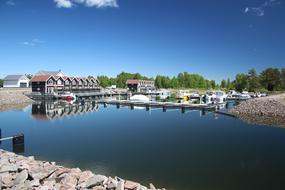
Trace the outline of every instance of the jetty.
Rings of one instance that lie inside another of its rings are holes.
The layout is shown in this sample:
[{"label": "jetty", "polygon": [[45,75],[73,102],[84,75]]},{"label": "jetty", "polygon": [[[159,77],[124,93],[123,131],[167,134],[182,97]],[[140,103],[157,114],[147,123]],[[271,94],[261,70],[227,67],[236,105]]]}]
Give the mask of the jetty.
[{"label": "jetty", "polygon": [[128,106],[132,109],[134,109],[134,107],[145,107],[146,109],[153,108],[162,108],[164,112],[165,111],[168,109],[181,109],[182,111],[186,109],[191,110],[213,110],[213,111],[218,109],[218,105],[198,104],[181,103],[167,102],[150,101],[146,102],[137,101],[123,100],[107,100],[105,99],[96,101],[98,104],[104,104],[105,107],[108,104],[112,105],[116,105],[119,109],[120,106]]}]

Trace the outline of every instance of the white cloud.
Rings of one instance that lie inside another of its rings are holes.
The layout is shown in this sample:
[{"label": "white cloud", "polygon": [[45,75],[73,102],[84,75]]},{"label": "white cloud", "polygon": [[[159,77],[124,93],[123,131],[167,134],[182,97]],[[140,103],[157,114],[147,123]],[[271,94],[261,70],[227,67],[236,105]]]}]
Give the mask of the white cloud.
[{"label": "white cloud", "polygon": [[13,0],[10,0],[6,1],[6,4],[11,6],[15,6],[16,5],[14,1]]},{"label": "white cloud", "polygon": [[94,6],[98,8],[105,7],[118,7],[117,0],[85,0],[85,5],[89,7],[93,7]]},{"label": "white cloud", "polygon": [[58,8],[70,8],[77,4],[83,4],[88,7],[104,8],[105,7],[118,7],[118,5],[117,0],[54,0],[55,3]]},{"label": "white cloud", "polygon": [[251,7],[246,7],[244,11],[244,13],[251,13],[256,16],[264,16],[264,9],[261,8],[259,7],[254,8],[256,7],[249,8]]},{"label": "white cloud", "polygon": [[57,7],[60,8],[70,8],[74,5],[73,4],[70,0],[54,0],[54,2],[55,2]]},{"label": "white cloud", "polygon": [[250,13],[256,16],[264,16],[265,14],[265,8],[272,7],[276,5],[280,5],[281,3],[281,1],[277,0],[268,0],[263,3],[263,4],[258,7],[247,7],[244,9],[244,13]]},{"label": "white cloud", "polygon": [[45,43],[45,41],[43,41],[37,38],[35,38],[30,41],[26,41],[19,43],[26,46],[35,46],[39,44]]}]

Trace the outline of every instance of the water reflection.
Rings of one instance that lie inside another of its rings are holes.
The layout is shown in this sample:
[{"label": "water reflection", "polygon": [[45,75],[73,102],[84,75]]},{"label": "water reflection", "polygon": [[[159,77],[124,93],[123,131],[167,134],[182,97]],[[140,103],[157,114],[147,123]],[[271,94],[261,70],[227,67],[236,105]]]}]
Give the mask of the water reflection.
[{"label": "water reflection", "polygon": [[57,102],[37,102],[32,105],[32,118],[38,120],[47,120],[60,119],[66,117],[83,114],[85,113],[98,111],[98,104],[94,101],[78,103],[71,103],[59,101]]}]

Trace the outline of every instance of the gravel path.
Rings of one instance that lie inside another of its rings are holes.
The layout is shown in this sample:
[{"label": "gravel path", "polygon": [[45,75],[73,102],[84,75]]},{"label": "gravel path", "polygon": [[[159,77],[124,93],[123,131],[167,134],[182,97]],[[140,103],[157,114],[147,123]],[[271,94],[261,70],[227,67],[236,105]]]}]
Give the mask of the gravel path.
[{"label": "gravel path", "polygon": [[230,111],[233,114],[239,118],[248,122],[252,123],[270,125],[285,127],[285,94],[277,94],[279,95],[274,95],[266,97],[253,99],[242,102],[237,106]]},{"label": "gravel path", "polygon": [[7,89],[3,88],[1,89],[0,90],[0,111],[6,111],[18,109],[22,109],[33,102],[33,100],[32,100],[23,94],[24,93],[32,92],[30,91],[32,90],[28,88],[26,89],[13,89],[11,88]]}]

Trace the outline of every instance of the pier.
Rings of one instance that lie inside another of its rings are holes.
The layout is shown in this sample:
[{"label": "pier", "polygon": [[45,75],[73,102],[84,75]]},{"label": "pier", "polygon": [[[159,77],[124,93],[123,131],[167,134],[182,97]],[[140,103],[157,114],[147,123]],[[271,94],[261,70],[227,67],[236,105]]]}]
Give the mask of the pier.
[{"label": "pier", "polygon": [[182,111],[186,109],[193,110],[206,110],[213,111],[217,110],[218,106],[218,105],[198,104],[181,103],[167,102],[160,102],[154,101],[144,102],[125,100],[98,100],[97,103],[102,104],[105,106],[108,104],[113,105],[117,105],[118,109],[121,106],[128,106],[132,109],[135,107],[145,107],[146,109],[153,108],[162,108],[164,112],[165,111],[168,109],[181,109]]}]

